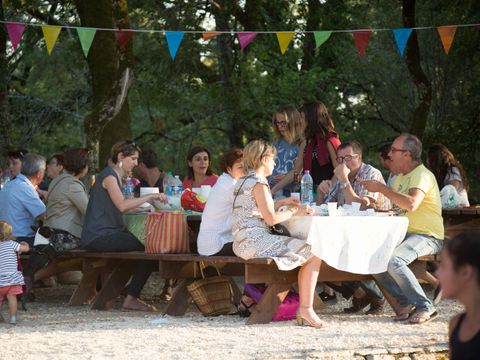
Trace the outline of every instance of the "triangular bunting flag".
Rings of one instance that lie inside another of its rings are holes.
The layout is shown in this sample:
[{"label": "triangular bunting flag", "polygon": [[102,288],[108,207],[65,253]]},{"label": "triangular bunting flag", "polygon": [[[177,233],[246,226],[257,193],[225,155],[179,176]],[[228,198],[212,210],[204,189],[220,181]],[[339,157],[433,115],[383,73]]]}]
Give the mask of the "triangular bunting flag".
[{"label": "triangular bunting flag", "polygon": [[178,49],[185,33],[183,32],[167,32],[165,33],[169,50],[169,51],[173,61],[174,60]]},{"label": "triangular bunting flag", "polygon": [[77,28],[77,32],[82,48],[83,52],[86,58],[88,55],[88,53],[94,38],[96,31],[96,29],[90,28]]},{"label": "triangular bunting flag", "polygon": [[444,49],[445,53],[448,55],[451,46],[454,38],[457,27],[458,26],[441,26],[437,28],[437,30],[440,36]]},{"label": "triangular bunting flag", "polygon": [[222,34],[221,32],[206,32],[202,33],[203,40],[209,40],[214,38]]},{"label": "triangular bunting flag", "polygon": [[316,48],[320,47],[320,46],[328,40],[332,33],[332,31],[315,31],[314,34],[316,44]]},{"label": "triangular bunting flag", "polygon": [[45,40],[47,48],[48,54],[50,55],[56,42],[62,27],[60,26],[44,25],[43,27],[42,25],[42,30]]},{"label": "triangular bunting flag", "polygon": [[392,30],[401,56],[403,56],[406,45],[407,44],[412,32],[412,28],[397,28],[399,29],[394,29]]},{"label": "triangular bunting flag", "polygon": [[352,32],[354,39],[355,43],[355,47],[356,47],[358,51],[359,57],[363,57],[365,54],[366,48],[368,44],[368,42],[372,34],[373,33],[369,30],[358,30]]},{"label": "triangular bunting flag", "polygon": [[17,23],[8,23],[7,21],[6,25],[7,31],[9,35],[10,40],[12,44],[14,50],[15,52],[17,48],[20,41],[22,37],[23,32],[26,25],[25,24]]},{"label": "triangular bunting flag", "polygon": [[281,52],[282,55],[284,55],[290,43],[295,35],[295,32],[278,32],[276,33]]},{"label": "triangular bunting flag", "polygon": [[121,49],[124,49],[126,45],[134,35],[134,32],[130,30],[116,30],[115,33],[117,40]]},{"label": "triangular bunting flag", "polygon": [[241,32],[237,33],[237,36],[240,44],[241,50],[243,50],[254,40],[257,35],[257,33],[253,32]]}]

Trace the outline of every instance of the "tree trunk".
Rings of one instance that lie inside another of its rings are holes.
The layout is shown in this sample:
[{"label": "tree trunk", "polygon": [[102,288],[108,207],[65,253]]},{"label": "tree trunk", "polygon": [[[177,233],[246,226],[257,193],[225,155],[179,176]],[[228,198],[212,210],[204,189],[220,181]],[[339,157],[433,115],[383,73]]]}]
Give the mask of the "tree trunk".
[{"label": "tree trunk", "polygon": [[[416,31],[413,31],[406,48],[406,63],[418,92],[419,102],[413,114],[413,117],[410,128],[410,132],[422,139],[426,126],[432,99],[432,91],[431,84],[421,66],[420,54],[419,50],[418,39]],[[415,27],[415,0],[403,0],[403,19],[404,27]]]},{"label": "tree trunk", "polygon": [[[11,146],[11,125],[9,116],[8,95],[8,69],[6,49],[7,43],[7,33],[5,25],[1,23],[0,28],[0,130],[0,161],[4,159],[8,150]],[[3,2],[0,0],[0,18],[3,22],[4,20]]]},{"label": "tree trunk", "polygon": [[[127,98],[133,75],[133,48],[131,40],[124,49],[120,49],[114,32],[108,31],[97,31],[88,56],[87,60],[91,76],[94,107],[92,111],[86,116],[84,124],[87,141],[87,147],[93,151],[93,168],[102,168],[109,155],[111,146],[117,141],[131,137],[129,108]],[[77,0],[77,8],[82,26],[86,27],[109,28],[129,28],[127,1],[123,0],[112,1],[106,0]]]},{"label": "tree trunk", "polygon": [[[313,33],[306,33],[305,38],[303,44],[303,53],[302,66],[301,68],[302,72],[306,72],[312,68],[314,62],[316,46],[314,35]],[[308,0],[308,14],[306,26],[306,31],[313,31],[319,28],[321,20],[320,12],[321,2],[317,0]]]}]

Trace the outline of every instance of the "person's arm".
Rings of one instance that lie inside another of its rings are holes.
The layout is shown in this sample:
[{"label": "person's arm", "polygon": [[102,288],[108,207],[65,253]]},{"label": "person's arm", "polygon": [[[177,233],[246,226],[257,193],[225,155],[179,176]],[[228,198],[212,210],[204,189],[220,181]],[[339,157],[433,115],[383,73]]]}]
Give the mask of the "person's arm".
[{"label": "person's arm", "polygon": [[329,140],[328,142],[327,140],[327,149],[334,169],[335,168],[338,166],[338,163],[336,159],[337,158],[337,154],[335,149]]},{"label": "person's arm", "polygon": [[378,181],[374,180],[364,180],[360,182],[369,192],[379,192],[385,195],[389,199],[397,206],[410,212],[415,211],[421,204],[425,197],[425,192],[418,188],[410,188],[408,194],[403,194],[389,188],[384,184]]},{"label": "person's arm", "polygon": [[272,194],[274,194],[278,191],[282,189],[294,181],[294,173],[300,173],[303,169],[303,158],[304,150],[306,145],[306,141],[303,141],[300,147],[294,166],[288,173],[284,175],[282,179],[278,182],[275,185],[271,190]]},{"label": "person's arm", "polygon": [[167,203],[168,201],[167,197],[163,194],[150,194],[142,197],[129,199],[124,199],[121,189],[118,185],[117,180],[113,175],[109,175],[103,180],[102,185],[107,191],[113,203],[117,208],[120,212],[125,212],[138,206],[146,202],[150,202],[154,200],[159,200],[163,202],[163,203]]},{"label": "person's arm", "polygon": [[299,199],[290,197],[291,198],[287,198],[276,200],[274,202],[274,207],[275,211],[276,211],[283,206],[291,206],[295,207],[300,205],[300,201]]},{"label": "person's arm", "polygon": [[79,184],[74,184],[70,185],[69,190],[70,190],[68,194],[69,198],[72,203],[78,210],[82,215],[83,217],[86,213],[86,211],[88,203],[88,196],[83,187]]},{"label": "person's arm", "polygon": [[28,243],[27,243],[23,241],[21,242],[20,243],[19,251],[17,252],[21,253],[28,252],[30,248]]}]

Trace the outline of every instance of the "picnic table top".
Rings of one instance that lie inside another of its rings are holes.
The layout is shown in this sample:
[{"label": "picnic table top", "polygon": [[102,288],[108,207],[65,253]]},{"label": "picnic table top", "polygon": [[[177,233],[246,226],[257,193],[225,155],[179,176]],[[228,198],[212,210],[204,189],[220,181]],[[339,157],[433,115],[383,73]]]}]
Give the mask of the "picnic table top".
[{"label": "picnic table top", "polygon": [[480,208],[464,207],[460,208],[442,209],[442,213],[444,216],[447,215],[471,215],[475,216],[476,215],[480,216]]}]

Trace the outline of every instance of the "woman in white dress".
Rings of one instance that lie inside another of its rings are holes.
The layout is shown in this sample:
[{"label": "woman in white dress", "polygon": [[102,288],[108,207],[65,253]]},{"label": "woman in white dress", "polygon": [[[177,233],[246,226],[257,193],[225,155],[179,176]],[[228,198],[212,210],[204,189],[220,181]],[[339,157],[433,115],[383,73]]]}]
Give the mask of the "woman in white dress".
[{"label": "woman in white dress", "polygon": [[[298,199],[289,198],[280,200],[274,203],[266,177],[272,174],[275,164],[274,159],[276,154],[275,147],[258,139],[249,143],[244,149],[244,165],[248,171],[248,175],[240,179],[235,186],[233,213],[233,236],[234,240],[233,249],[236,255],[244,259],[261,258],[272,258],[276,263],[279,269],[287,271],[301,266],[298,277],[300,304],[297,314],[297,324],[321,328],[323,324],[313,309],[313,298],[321,261],[322,260],[312,255],[310,245],[306,244],[306,241],[286,236],[275,235],[271,233],[271,226],[285,221],[296,215],[313,215],[313,209],[308,206],[300,206]],[[288,206],[287,211],[278,211],[279,207]]]}]

